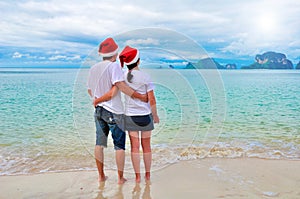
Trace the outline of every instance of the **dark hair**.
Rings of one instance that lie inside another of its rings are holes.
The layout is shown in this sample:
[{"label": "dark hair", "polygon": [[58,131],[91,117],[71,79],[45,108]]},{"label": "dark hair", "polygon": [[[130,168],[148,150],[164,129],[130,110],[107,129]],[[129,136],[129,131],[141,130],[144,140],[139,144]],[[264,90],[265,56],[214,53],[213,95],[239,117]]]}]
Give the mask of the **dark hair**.
[{"label": "dark hair", "polygon": [[129,70],[128,75],[127,73],[127,78],[128,82],[133,83],[131,81],[133,77],[132,73],[131,73],[133,68],[135,68],[138,64],[139,60],[140,62],[140,57],[137,61],[138,62],[132,63],[134,64],[127,65],[127,67]]},{"label": "dark hair", "polygon": [[131,70],[130,70],[127,75],[127,78],[128,82],[133,83],[131,81],[133,77],[132,73],[131,75]]},{"label": "dark hair", "polygon": [[103,60],[110,60],[115,56],[113,55],[114,56],[104,57],[103,56]]}]

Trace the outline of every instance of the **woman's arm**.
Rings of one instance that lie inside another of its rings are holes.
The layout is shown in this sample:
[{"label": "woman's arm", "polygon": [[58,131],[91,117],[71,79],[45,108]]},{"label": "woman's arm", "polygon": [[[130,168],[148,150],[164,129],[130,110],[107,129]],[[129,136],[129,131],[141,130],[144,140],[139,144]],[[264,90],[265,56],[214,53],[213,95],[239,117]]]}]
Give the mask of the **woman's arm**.
[{"label": "woman's arm", "polygon": [[156,103],[155,94],[154,96],[154,91],[152,90],[148,92],[147,93],[148,97],[152,113],[153,117],[154,123],[159,123],[159,118],[157,112]]},{"label": "woman's arm", "polygon": [[102,96],[98,98],[95,98],[94,102],[93,103],[96,108],[97,104],[102,102],[111,100],[117,93],[118,89],[116,86],[114,86],[109,90],[111,91],[109,91]]}]

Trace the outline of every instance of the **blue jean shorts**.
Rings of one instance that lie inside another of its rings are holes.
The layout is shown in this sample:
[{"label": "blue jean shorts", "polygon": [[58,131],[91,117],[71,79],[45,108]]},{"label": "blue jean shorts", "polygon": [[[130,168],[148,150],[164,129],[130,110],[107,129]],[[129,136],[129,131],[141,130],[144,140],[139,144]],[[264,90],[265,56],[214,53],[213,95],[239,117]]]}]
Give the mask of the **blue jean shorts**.
[{"label": "blue jean shorts", "polygon": [[132,116],[125,116],[125,130],[130,131],[150,131],[154,129],[153,119],[152,114],[148,114],[150,115]]},{"label": "blue jean shorts", "polygon": [[94,115],[96,127],[96,145],[107,147],[107,141],[109,133],[110,130],[112,135],[115,150],[125,150],[126,135],[124,129],[124,115],[120,114],[115,114],[109,111],[102,107],[98,106],[99,107],[96,107]]}]

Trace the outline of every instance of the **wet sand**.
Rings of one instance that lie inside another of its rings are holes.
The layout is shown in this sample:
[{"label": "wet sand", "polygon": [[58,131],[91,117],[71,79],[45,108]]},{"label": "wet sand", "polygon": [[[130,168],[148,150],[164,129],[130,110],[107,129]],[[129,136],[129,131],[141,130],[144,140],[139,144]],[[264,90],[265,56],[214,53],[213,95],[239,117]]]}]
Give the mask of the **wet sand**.
[{"label": "wet sand", "polygon": [[174,164],[162,169],[152,172],[152,178],[151,183],[145,183],[143,178],[141,184],[136,184],[133,173],[125,173],[125,177],[129,180],[123,185],[118,185],[116,172],[110,170],[105,173],[109,176],[106,182],[99,184],[97,180],[97,171],[91,171],[67,172],[59,173],[49,173],[28,175],[10,176],[0,176],[0,199],[15,198],[13,199],[26,198],[76,198],[119,199],[124,198],[163,199],[167,198],[178,199],[186,198],[190,199],[207,198],[283,198],[300,198],[300,161],[278,160],[269,160],[249,158],[226,159],[218,158],[207,158],[202,160],[185,161]]}]

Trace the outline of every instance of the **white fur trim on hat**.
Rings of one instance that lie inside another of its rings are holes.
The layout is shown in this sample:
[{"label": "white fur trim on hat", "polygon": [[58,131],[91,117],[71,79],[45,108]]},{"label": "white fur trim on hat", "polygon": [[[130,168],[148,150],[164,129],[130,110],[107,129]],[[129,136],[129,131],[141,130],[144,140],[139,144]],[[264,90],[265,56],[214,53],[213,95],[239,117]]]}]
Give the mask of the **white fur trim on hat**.
[{"label": "white fur trim on hat", "polygon": [[107,53],[100,53],[99,51],[99,55],[103,57],[110,57],[116,55],[118,52],[119,48],[118,47],[115,51]]}]

